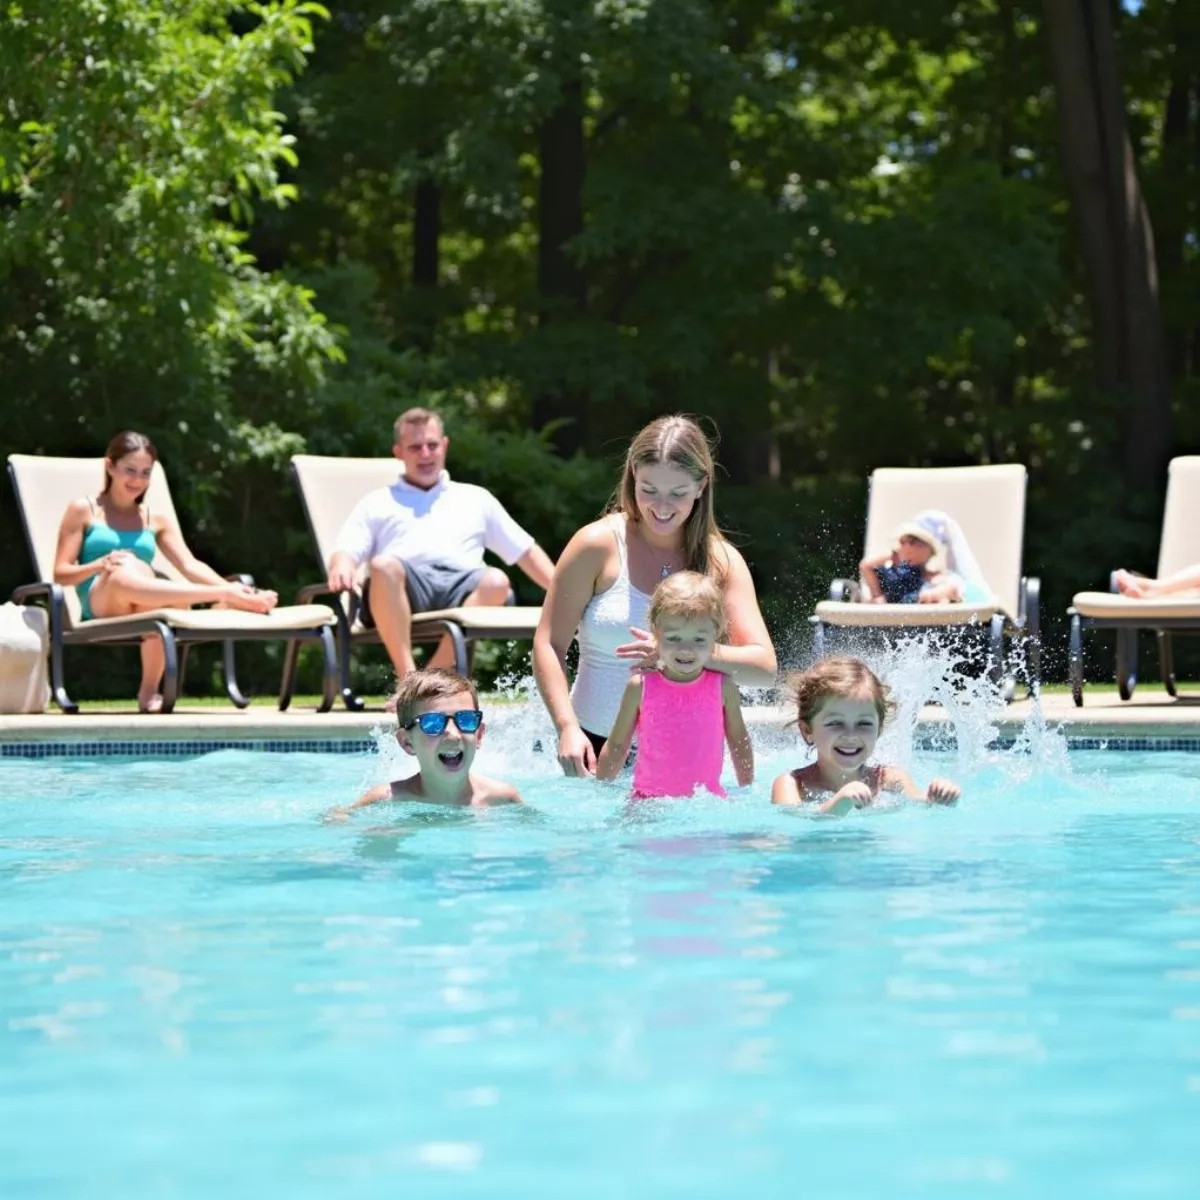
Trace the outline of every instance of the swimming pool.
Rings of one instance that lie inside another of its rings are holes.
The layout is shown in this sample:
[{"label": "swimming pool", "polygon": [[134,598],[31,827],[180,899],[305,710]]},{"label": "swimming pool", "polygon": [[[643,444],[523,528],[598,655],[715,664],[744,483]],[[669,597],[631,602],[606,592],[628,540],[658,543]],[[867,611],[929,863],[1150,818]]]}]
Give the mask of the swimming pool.
[{"label": "swimming pool", "polygon": [[[502,755],[495,729],[480,765],[516,769],[531,811],[362,813],[352,824],[321,824],[319,814],[378,776],[374,758],[222,752],[187,761],[0,761],[0,1191],[6,1196],[268,1196],[765,1197],[1196,1197],[1200,1181],[1200,758],[1181,753],[988,754],[968,764],[966,800],[955,810],[904,808],[824,822],[772,810],[765,798],[772,774],[796,761],[775,738],[750,796],[626,809],[616,792],[561,779],[547,759]],[[955,769],[954,760],[917,756],[916,773]]]}]

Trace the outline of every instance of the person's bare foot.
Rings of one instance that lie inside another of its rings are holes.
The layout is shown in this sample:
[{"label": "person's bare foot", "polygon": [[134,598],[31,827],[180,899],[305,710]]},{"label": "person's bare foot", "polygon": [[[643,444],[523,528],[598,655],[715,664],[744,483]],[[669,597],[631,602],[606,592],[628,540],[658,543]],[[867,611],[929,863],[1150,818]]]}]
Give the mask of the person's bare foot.
[{"label": "person's bare foot", "polygon": [[274,609],[278,602],[277,593],[250,587],[243,584],[233,584],[225,598],[214,606],[239,610],[266,614]]},{"label": "person's bare foot", "polygon": [[1119,593],[1130,598],[1146,598],[1149,594],[1144,577],[1140,577],[1124,569],[1120,569],[1113,572],[1113,580]]},{"label": "person's bare foot", "polygon": [[146,694],[139,693],[138,700],[138,713],[151,714],[161,713],[163,706],[163,697],[158,691]]}]

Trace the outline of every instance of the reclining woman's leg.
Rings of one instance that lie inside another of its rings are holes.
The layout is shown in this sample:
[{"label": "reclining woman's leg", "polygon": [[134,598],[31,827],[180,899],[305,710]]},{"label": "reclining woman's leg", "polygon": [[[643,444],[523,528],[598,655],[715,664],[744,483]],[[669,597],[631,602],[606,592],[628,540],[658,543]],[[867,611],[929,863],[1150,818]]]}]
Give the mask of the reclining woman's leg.
[{"label": "reclining woman's leg", "polygon": [[140,649],[142,677],[137,696],[139,710],[143,712],[157,712],[161,710],[162,696],[159,688],[165,669],[165,654],[161,638],[157,634],[142,638]]},{"label": "reclining woman's leg", "polygon": [[202,603],[219,603],[233,609],[264,613],[275,607],[278,597],[272,592],[260,592],[239,583],[230,582],[219,585],[200,584],[164,579],[156,576],[149,565],[139,560],[132,560],[98,576],[89,593],[90,606],[94,617],[122,616],[164,607],[187,607]]},{"label": "reclining woman's leg", "polygon": [[1124,569],[1113,572],[1117,587],[1121,594],[1135,598],[1148,598],[1200,589],[1200,564],[1195,564],[1162,579],[1155,579],[1135,575]]}]

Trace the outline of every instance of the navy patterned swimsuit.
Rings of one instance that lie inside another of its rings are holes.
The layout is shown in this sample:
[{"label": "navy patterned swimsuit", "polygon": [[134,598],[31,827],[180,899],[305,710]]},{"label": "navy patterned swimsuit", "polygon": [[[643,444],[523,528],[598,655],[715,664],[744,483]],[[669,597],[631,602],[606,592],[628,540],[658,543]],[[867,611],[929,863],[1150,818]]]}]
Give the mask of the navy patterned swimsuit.
[{"label": "navy patterned swimsuit", "polygon": [[876,574],[880,588],[886,601],[891,604],[908,603],[917,603],[920,591],[925,581],[924,568],[915,564],[897,563],[892,565],[877,567]]}]

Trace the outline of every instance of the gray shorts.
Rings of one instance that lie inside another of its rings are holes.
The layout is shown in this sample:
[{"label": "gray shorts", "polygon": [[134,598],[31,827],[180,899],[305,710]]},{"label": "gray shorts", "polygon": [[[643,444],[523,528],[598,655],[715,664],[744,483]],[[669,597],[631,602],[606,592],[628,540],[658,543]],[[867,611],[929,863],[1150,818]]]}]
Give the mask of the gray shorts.
[{"label": "gray shorts", "polygon": [[[487,567],[480,567],[465,570],[458,566],[450,564],[427,563],[416,565],[405,564],[406,589],[412,612],[417,613],[459,607],[477,588]],[[370,609],[370,578],[363,583],[360,619],[365,627],[374,627],[375,622]]]}]

